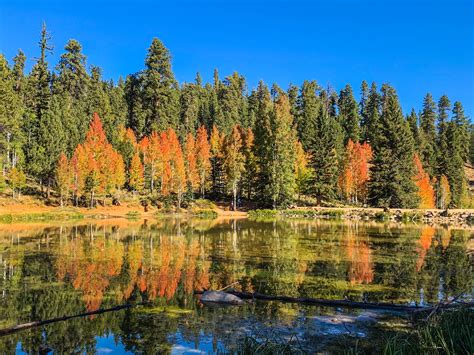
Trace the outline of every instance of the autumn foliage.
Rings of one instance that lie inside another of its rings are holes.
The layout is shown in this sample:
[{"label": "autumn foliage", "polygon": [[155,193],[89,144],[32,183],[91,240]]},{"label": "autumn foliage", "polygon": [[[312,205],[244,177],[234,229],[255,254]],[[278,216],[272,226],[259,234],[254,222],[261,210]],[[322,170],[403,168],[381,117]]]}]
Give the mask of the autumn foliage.
[{"label": "autumn foliage", "polygon": [[80,195],[89,194],[91,206],[94,206],[94,196],[99,195],[110,194],[124,185],[125,181],[124,163],[122,157],[112,146],[107,140],[101,121],[98,115],[95,113],[86,136],[84,143],[77,146],[70,161],[68,161],[66,156],[62,154],[58,163],[57,174],[57,183],[60,188],[63,197],[66,197],[71,190],[76,203]]},{"label": "autumn foliage", "polygon": [[414,161],[415,169],[416,173],[413,179],[418,188],[418,194],[420,201],[419,208],[424,208],[429,209],[435,207],[435,196],[434,189],[431,183],[429,175],[424,170],[421,161],[417,153],[414,156]]},{"label": "autumn foliage", "polygon": [[343,163],[343,168],[339,180],[339,186],[344,197],[347,201],[355,203],[366,201],[368,191],[367,186],[369,178],[369,163],[372,158],[372,147],[367,143],[354,143],[350,138],[346,147],[345,157]]}]

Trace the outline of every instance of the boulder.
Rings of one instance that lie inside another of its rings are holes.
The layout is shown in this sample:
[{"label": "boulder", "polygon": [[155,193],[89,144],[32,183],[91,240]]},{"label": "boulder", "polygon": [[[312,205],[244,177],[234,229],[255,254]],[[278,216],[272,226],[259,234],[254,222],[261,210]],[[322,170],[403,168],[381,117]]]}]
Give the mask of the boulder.
[{"label": "boulder", "polygon": [[240,305],[244,303],[244,301],[240,298],[234,295],[221,291],[206,291],[202,293],[200,301],[204,303],[210,302],[208,303],[217,303],[235,305]]}]

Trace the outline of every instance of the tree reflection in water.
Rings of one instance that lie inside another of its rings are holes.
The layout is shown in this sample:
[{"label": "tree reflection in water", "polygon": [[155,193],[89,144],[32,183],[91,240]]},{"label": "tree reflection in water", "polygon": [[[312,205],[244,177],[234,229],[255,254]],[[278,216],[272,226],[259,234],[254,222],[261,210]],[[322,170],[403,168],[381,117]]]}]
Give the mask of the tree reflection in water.
[{"label": "tree reflection in water", "polygon": [[[334,310],[272,302],[268,303],[259,302],[238,308],[203,309],[193,295],[193,290],[218,289],[239,279],[238,289],[280,295],[395,302],[435,302],[472,289],[472,263],[466,251],[472,236],[471,231],[446,228],[320,221],[282,221],[254,222],[246,220],[220,221],[162,219],[145,223],[117,221],[104,221],[93,224],[38,226],[3,225],[0,229],[0,324],[2,328],[29,321],[41,320],[114,306],[118,304],[151,301],[152,307],[142,307],[49,325],[42,328],[18,333],[0,339],[0,352],[12,353],[17,349],[35,353],[47,346],[56,352],[93,351],[98,345],[98,340],[112,337],[115,351],[168,352],[174,346],[197,346],[205,350],[230,347],[240,335],[254,332],[256,328],[290,337],[293,332],[298,332],[302,344],[314,344],[321,336],[321,318],[334,315]],[[333,334],[343,334],[346,330],[340,329]],[[320,340],[320,347],[328,345]]]}]

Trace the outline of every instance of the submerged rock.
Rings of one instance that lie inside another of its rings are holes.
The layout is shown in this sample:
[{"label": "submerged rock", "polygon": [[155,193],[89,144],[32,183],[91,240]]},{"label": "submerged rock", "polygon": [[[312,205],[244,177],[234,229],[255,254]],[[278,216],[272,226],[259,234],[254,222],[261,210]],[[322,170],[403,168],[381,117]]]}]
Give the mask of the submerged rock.
[{"label": "submerged rock", "polygon": [[205,291],[201,296],[201,302],[217,303],[235,305],[239,305],[244,303],[244,301],[240,298],[234,295],[225,292],[219,291]]}]

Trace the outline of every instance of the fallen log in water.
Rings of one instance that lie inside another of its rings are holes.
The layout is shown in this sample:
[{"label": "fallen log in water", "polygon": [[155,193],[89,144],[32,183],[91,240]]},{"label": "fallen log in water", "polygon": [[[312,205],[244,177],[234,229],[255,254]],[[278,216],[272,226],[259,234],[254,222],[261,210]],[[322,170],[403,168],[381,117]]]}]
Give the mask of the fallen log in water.
[{"label": "fallen log in water", "polygon": [[8,328],[0,329],[0,337],[14,333],[23,330],[41,326],[57,322],[69,320],[74,318],[78,318],[83,317],[105,313],[124,309],[134,307],[140,304],[126,304],[106,309],[100,309],[93,311],[74,315],[70,315],[41,321],[35,321],[21,324]]},{"label": "fallen log in water", "polygon": [[[365,309],[378,309],[404,312],[425,311],[432,311],[435,309],[444,309],[462,306],[474,307],[474,302],[468,303],[453,303],[439,304],[435,307],[413,306],[389,303],[377,303],[361,302],[345,300],[336,300],[320,299],[300,297],[291,297],[287,296],[269,295],[258,293],[252,293],[233,291],[228,291],[226,292],[242,299],[254,299],[270,301],[278,301],[292,303],[297,303],[317,305],[332,307],[341,307]],[[195,294],[202,294],[204,291],[195,291]]]}]

